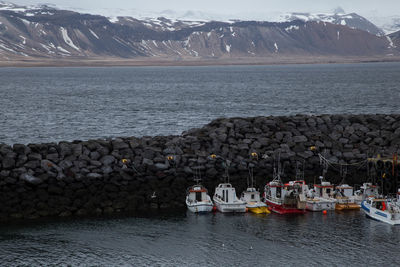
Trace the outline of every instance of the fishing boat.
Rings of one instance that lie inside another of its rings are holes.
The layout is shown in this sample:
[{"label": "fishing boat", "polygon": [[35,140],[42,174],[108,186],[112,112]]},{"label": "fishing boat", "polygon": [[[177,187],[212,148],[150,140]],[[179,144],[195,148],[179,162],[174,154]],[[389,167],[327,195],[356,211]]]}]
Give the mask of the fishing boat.
[{"label": "fishing boat", "polygon": [[266,204],[261,201],[260,196],[260,192],[256,190],[256,189],[252,187],[248,187],[243,193],[242,191],[241,200],[245,202],[248,210],[249,211],[253,213],[260,214],[269,214],[270,212],[268,209]]},{"label": "fishing boat", "polygon": [[211,212],[213,209],[213,203],[208,193],[207,189],[203,186],[199,184],[197,184],[188,188],[187,193],[186,200],[186,204],[189,211],[196,213],[202,213]]},{"label": "fishing boat", "polygon": [[342,178],[340,185],[336,186],[334,194],[333,194],[336,202],[335,205],[335,210],[341,211],[344,210],[359,210],[360,206],[356,204],[353,192],[354,192],[354,188],[345,183],[345,178],[347,174],[347,170],[348,164],[344,164],[332,162],[328,160],[325,156],[319,154],[320,159],[323,169],[323,177],[327,172],[329,166],[336,165],[340,166],[340,174]]},{"label": "fishing boat", "polygon": [[372,184],[373,183],[363,183],[359,190],[358,190],[353,194],[355,195],[349,198],[352,198],[356,204],[361,206],[361,202],[367,198],[370,197],[378,198],[379,196],[378,188],[377,186]]},{"label": "fishing boat", "polygon": [[321,183],[319,184],[315,184],[313,189],[309,191],[308,196],[307,194],[306,209],[312,211],[334,210],[335,208],[336,201],[333,197],[334,187],[330,182],[326,181],[322,181],[323,177],[321,175],[320,180],[321,178]]},{"label": "fishing boat", "polygon": [[363,201],[361,205],[362,209],[367,216],[373,219],[387,223],[392,225],[396,225],[400,224],[400,207],[394,204],[387,201],[386,199],[370,197]]},{"label": "fishing boat", "polygon": [[260,196],[260,192],[255,188],[254,181],[253,168],[249,163],[249,175],[247,181],[248,188],[243,192],[242,191],[241,200],[245,202],[246,202],[246,207],[250,212],[258,214],[269,214],[270,212],[268,209],[266,204],[262,202]]},{"label": "fishing boat", "polygon": [[236,191],[234,187],[229,183],[221,183],[216,187],[214,197],[213,195],[213,200],[216,206],[216,209],[221,212],[237,212],[241,213],[242,212],[246,212],[246,202],[237,198]]},{"label": "fishing boat", "polygon": [[354,198],[353,191],[353,187],[348,185],[349,184],[341,184],[343,185],[336,186],[336,190],[335,194],[336,194],[335,200],[336,198],[335,210],[341,211],[344,210],[358,210],[360,209],[360,205],[356,204]]},{"label": "fishing boat", "polygon": [[276,213],[281,214],[304,214],[306,211],[305,181],[292,181],[285,184],[281,181],[279,173],[275,174],[274,172],[274,178],[271,182],[267,183],[264,189],[264,198],[265,202],[270,210]]}]

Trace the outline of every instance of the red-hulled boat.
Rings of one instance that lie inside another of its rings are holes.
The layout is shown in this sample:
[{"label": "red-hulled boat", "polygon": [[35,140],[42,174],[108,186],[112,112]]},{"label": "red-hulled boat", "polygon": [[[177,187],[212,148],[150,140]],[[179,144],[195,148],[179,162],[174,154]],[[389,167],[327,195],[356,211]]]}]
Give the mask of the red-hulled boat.
[{"label": "red-hulled boat", "polygon": [[264,192],[264,200],[270,210],[277,213],[282,214],[304,214],[306,211],[306,203],[305,190],[306,186],[304,181],[292,181],[288,183],[284,184],[281,180],[278,174],[274,179],[274,180],[265,185]]}]

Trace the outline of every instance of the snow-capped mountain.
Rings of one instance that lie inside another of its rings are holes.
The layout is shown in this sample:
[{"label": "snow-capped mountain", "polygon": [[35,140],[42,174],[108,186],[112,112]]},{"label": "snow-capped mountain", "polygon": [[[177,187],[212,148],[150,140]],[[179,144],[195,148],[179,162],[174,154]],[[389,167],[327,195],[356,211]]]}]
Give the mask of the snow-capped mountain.
[{"label": "snow-capped mountain", "polygon": [[340,25],[347,26],[351,28],[358,29],[369,32],[369,33],[380,36],[384,36],[386,33],[371,22],[365,18],[355,13],[346,14],[344,13],[321,14],[301,13],[290,13],[283,16],[285,20],[290,21],[294,20],[313,21],[318,21],[327,22]]},{"label": "snow-capped mountain", "polygon": [[400,16],[377,17],[376,17],[375,16],[371,17],[371,21],[385,32],[386,34],[390,34],[395,32],[400,31]]},{"label": "snow-capped mountain", "polygon": [[295,20],[310,21],[316,21],[327,22],[340,25],[346,25],[349,27],[366,31],[376,35],[384,36],[385,32],[367,19],[355,13],[346,13],[342,8],[338,7],[333,12],[327,13],[295,13],[268,12],[231,14],[227,15],[226,14],[212,13],[192,10],[184,11],[165,10],[158,12],[152,12],[140,11],[133,9],[113,9],[77,10],[75,11],[102,15],[114,18],[119,16],[124,17],[134,17],[143,20],[151,18],[165,17],[173,20],[196,21],[223,21],[227,22],[232,21],[251,21],[288,22]]},{"label": "snow-capped mountain", "polygon": [[390,39],[392,46],[399,48],[400,46],[400,31],[396,31],[398,32],[391,33],[390,35],[386,36]]},{"label": "snow-capped mountain", "polygon": [[195,59],[256,58],[287,56],[375,56],[398,55],[398,47],[390,37],[382,36],[372,30],[361,30],[362,26],[348,26],[358,19],[355,15],[335,15],[335,21],[330,18],[312,19],[303,14],[293,14],[283,22],[249,21],[217,21],[178,19],[156,18],[138,19],[127,16],[109,17],[80,13],[68,10],[63,10],[48,6],[31,6],[25,7],[2,3],[0,7],[0,59],[27,58],[94,58],[103,57],[133,58],[137,57],[164,58],[176,60]]}]

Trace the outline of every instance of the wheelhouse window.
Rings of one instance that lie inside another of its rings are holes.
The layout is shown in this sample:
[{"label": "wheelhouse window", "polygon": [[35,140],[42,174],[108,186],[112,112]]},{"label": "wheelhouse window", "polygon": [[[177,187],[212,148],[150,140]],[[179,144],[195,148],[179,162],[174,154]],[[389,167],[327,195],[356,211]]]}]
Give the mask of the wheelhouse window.
[{"label": "wheelhouse window", "polygon": [[281,197],[281,192],[282,188],[281,187],[277,187],[276,190],[276,197],[279,198]]},{"label": "wheelhouse window", "polygon": [[331,189],[329,188],[327,188],[326,191],[327,194],[330,194],[331,193]]},{"label": "wheelhouse window", "polygon": [[196,201],[202,201],[202,193],[200,192],[196,192]]}]

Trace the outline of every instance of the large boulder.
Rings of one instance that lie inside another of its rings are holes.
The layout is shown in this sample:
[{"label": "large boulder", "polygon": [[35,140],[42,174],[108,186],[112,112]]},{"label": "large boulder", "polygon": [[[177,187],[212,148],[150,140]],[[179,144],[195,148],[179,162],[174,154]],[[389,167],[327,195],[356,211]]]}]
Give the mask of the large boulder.
[{"label": "large boulder", "polygon": [[34,176],[28,173],[25,173],[20,175],[20,180],[24,181],[30,184],[37,185],[41,184],[43,181],[41,179]]},{"label": "large boulder", "polygon": [[100,161],[102,164],[108,166],[106,165],[110,165],[114,163],[115,163],[116,160],[115,157],[110,155],[105,155],[107,156],[103,156],[100,160]]}]

